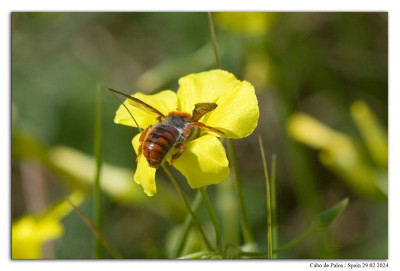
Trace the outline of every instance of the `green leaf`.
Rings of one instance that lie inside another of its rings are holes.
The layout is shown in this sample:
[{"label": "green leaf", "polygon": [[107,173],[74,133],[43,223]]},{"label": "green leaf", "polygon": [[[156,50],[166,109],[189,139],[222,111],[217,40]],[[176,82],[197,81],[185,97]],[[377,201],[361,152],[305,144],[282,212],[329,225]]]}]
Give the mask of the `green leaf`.
[{"label": "green leaf", "polygon": [[316,231],[326,231],[330,226],[338,217],[346,207],[348,204],[348,198],[343,199],[343,200],[336,204],[332,207],[317,215],[316,219],[314,221],[313,229]]},{"label": "green leaf", "polygon": [[278,249],[274,250],[274,253],[279,253],[288,250],[316,232],[321,231],[326,231],[342,212],[348,204],[348,198],[346,198],[341,201],[329,209],[328,209],[317,215],[311,228],[300,236],[295,239],[284,246]]}]

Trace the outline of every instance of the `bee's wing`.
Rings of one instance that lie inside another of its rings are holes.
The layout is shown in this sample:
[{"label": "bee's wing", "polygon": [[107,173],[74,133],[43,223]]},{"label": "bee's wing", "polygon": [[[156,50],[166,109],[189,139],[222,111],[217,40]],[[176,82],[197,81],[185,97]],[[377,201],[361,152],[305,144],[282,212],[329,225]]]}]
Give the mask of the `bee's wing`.
[{"label": "bee's wing", "polygon": [[141,100],[126,94],[110,88],[108,88],[108,90],[119,94],[127,98],[129,103],[137,108],[138,108],[147,112],[155,114],[163,118],[165,118],[165,115],[153,107],[142,101]]},{"label": "bee's wing", "polygon": [[218,105],[215,103],[197,103],[196,105],[195,103],[195,108],[193,109],[192,116],[192,121],[198,121],[201,117],[210,112],[214,110]]}]

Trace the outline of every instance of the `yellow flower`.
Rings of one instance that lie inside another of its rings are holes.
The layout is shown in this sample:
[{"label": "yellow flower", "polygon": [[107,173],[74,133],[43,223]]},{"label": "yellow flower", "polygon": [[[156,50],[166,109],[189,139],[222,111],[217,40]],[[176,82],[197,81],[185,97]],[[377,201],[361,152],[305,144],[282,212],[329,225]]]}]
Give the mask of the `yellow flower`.
[{"label": "yellow flower", "polygon": [[277,13],[273,12],[217,12],[215,15],[216,23],[222,27],[233,31],[241,34],[254,35],[261,35],[266,33],[270,29],[272,25],[275,20]]},{"label": "yellow flower", "polygon": [[[224,133],[221,137],[232,138],[242,138],[250,135],[257,125],[259,114],[258,103],[253,85],[246,81],[240,81],[231,73],[221,70],[213,70],[189,75],[179,79],[179,88],[177,93],[170,90],[165,90],[153,95],[147,95],[140,93],[136,93],[132,96],[153,107],[166,116],[170,113],[178,111],[191,114],[196,103],[217,103],[216,109],[204,115],[199,121]],[[173,162],[173,166],[185,176],[191,188],[197,188],[212,184],[217,184],[225,180],[229,174],[228,161],[222,143],[215,137],[222,135],[209,129],[202,129],[199,137],[183,142],[186,148],[182,155]],[[135,182],[142,185],[145,193],[150,196],[156,193],[155,175],[156,169],[150,166],[145,157],[141,153],[138,157],[138,163],[134,178]],[[124,104],[132,114],[140,127],[145,128],[157,124],[158,120],[154,115],[131,105],[127,99]],[[135,127],[137,126],[125,107],[121,105],[117,111],[114,122]],[[137,154],[139,151],[139,139],[142,133],[134,137],[132,143]],[[166,159],[170,162],[172,154],[168,152]]]},{"label": "yellow flower", "polygon": [[[12,223],[12,259],[38,259],[42,258],[42,248],[44,243],[58,238],[63,234],[64,230],[63,226],[60,221],[65,216],[73,210],[71,205],[66,201],[59,203],[42,213],[35,215],[28,215],[21,218],[17,221]],[[75,192],[68,198],[77,205],[83,200],[83,194],[80,192]]]},{"label": "yellow flower", "polygon": [[363,195],[372,198],[378,198],[387,197],[388,192],[387,183],[387,143],[385,134],[375,119],[373,114],[365,102],[357,101],[352,104],[351,109],[352,114],[366,142],[368,148],[372,157],[376,162],[377,166],[369,164],[365,156],[365,152],[361,150],[355,139],[343,133],[334,130],[319,121],[308,115],[303,113],[295,113],[288,119],[287,128],[290,136],[296,140],[316,149],[320,150],[319,157],[321,163],[343,178],[351,188]]},{"label": "yellow flower", "polygon": [[367,148],[371,155],[371,158],[383,169],[387,170],[388,166],[388,148],[387,135],[385,131],[377,119],[374,113],[368,105],[363,101],[359,100],[354,102],[351,106],[351,113],[354,120],[363,138]]}]

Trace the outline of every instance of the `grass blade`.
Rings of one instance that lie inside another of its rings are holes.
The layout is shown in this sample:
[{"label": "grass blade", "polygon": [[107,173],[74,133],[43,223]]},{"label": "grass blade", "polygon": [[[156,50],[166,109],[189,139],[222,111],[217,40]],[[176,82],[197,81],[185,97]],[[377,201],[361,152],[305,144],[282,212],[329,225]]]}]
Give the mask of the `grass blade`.
[{"label": "grass blade", "polygon": [[[93,202],[94,206],[93,209],[94,215],[94,219],[97,229],[101,232],[103,228],[103,219],[102,202],[102,198],[100,184],[100,176],[102,160],[101,153],[101,121],[102,123],[101,110],[102,112],[101,105],[102,101],[101,96],[102,85],[99,83],[96,88],[95,118],[94,137],[94,156],[96,160],[95,178],[94,182],[93,193]],[[99,259],[104,258],[104,252],[103,247],[99,238],[95,238],[94,243],[94,257]]]},{"label": "grass blade", "polygon": [[[272,248],[274,252],[277,248],[278,242],[278,229],[277,212],[277,208],[276,204],[277,200],[276,193],[276,154],[272,154],[271,171],[271,202],[272,222]],[[278,254],[273,254],[273,258],[278,258]]]},{"label": "grass blade", "polygon": [[236,158],[236,154],[233,142],[233,140],[229,138],[227,140],[229,159],[233,170],[234,176],[234,180],[238,196],[240,212],[241,212],[241,222],[242,230],[245,242],[246,243],[254,243],[254,238],[251,229],[247,213],[244,202],[242,188],[242,184],[241,180],[239,176],[239,172],[237,163]]},{"label": "grass blade", "polygon": [[220,64],[218,55],[216,41],[215,30],[214,28],[212,16],[210,12],[208,12],[208,19],[210,32],[212,45],[213,46],[213,50],[215,59],[216,68],[218,69],[220,68]]},{"label": "grass blade", "polygon": [[75,206],[69,198],[66,199],[69,203],[83,220],[89,227],[94,233],[103,246],[110,254],[113,258],[118,259],[122,259],[122,257],[110,244],[105,238],[101,232],[91,220],[81,211]]},{"label": "grass blade", "polygon": [[[192,215],[188,214],[185,219],[183,226],[182,224],[182,229],[178,238],[177,244],[178,244],[176,248],[173,252],[172,254],[172,258],[178,258],[182,253],[186,243],[187,238],[190,232],[190,230],[193,224],[193,220]],[[194,213],[197,210],[201,202],[201,194],[199,190],[192,203],[191,207]]]},{"label": "grass blade", "polygon": [[260,134],[259,137],[259,142],[262,159],[265,177],[266,185],[266,195],[267,215],[267,221],[268,241],[268,258],[272,260],[273,248],[272,230],[272,226],[271,195],[271,185],[269,180],[267,164],[265,156],[263,142]]},{"label": "grass blade", "polygon": [[216,241],[217,249],[221,249],[222,245],[222,238],[220,229],[219,225],[218,220],[213,209],[208,197],[207,193],[204,187],[199,188],[199,192],[200,191],[204,202],[215,229]]}]

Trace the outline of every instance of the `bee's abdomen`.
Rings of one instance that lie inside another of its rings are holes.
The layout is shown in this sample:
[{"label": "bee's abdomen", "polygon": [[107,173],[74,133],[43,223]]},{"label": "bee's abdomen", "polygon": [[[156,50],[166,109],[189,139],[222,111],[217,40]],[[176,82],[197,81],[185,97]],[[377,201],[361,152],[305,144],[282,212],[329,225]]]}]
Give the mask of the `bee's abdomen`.
[{"label": "bee's abdomen", "polygon": [[150,166],[156,168],[160,165],[167,153],[172,149],[176,142],[177,131],[174,127],[159,125],[152,129],[145,140],[143,149],[143,153]]}]

